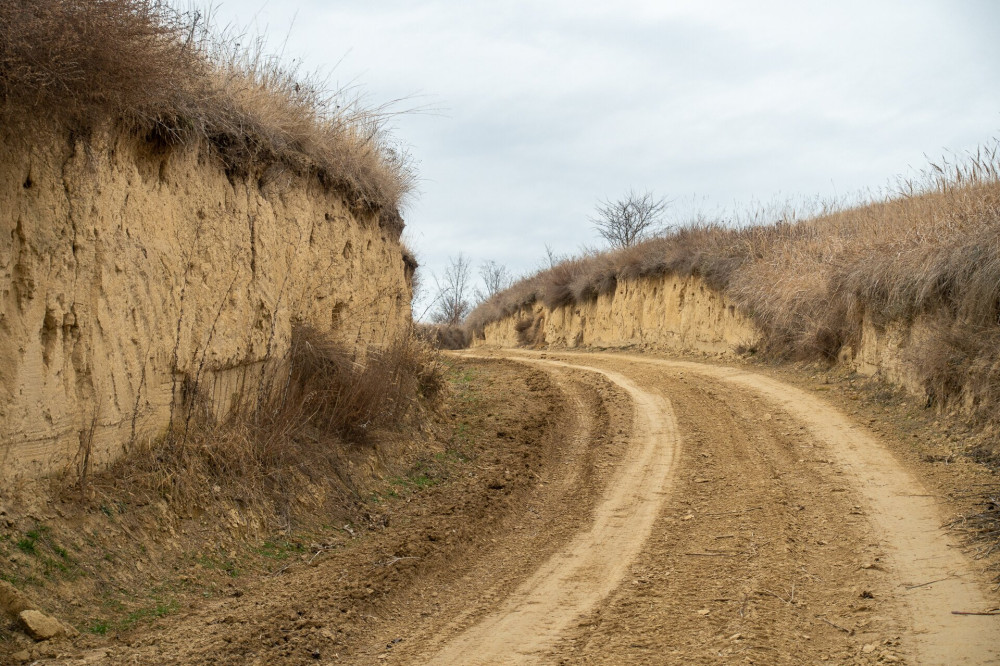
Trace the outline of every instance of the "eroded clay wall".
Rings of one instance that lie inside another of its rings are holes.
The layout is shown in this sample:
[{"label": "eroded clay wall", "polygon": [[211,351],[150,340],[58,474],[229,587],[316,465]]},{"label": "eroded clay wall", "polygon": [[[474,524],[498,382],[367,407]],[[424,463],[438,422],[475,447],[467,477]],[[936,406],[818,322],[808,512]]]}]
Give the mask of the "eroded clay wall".
[{"label": "eroded clay wall", "polygon": [[474,339],[473,344],[512,347],[524,344],[572,347],[584,346],[610,348],[636,346],[657,349],[685,349],[721,353],[754,346],[759,338],[757,330],[725,296],[711,289],[696,277],[665,276],[618,282],[615,292],[599,296],[595,301],[580,305],[569,305],[550,310],[541,304],[485,326],[485,336]]},{"label": "eroded clay wall", "polygon": [[[760,333],[748,317],[743,316],[725,295],[708,287],[697,277],[680,278],[668,275],[631,281],[620,281],[615,291],[584,305],[568,305],[551,310],[540,303],[486,326],[483,335],[473,338],[472,345],[508,347],[534,346],[617,348],[636,347],[654,350],[683,350],[725,354],[750,350],[758,344]],[[920,369],[919,348],[935,328],[925,315],[910,321],[876,327],[865,317],[857,347],[844,347],[838,361],[849,369],[865,376],[875,376],[905,389],[914,396],[925,397],[927,391]]]},{"label": "eroded clay wall", "polygon": [[410,324],[410,283],[395,225],[381,223],[377,214],[355,212],[342,195],[312,178],[273,168],[257,179],[228,174],[205,146],[171,147],[149,143],[110,131],[79,139],[54,130],[26,140],[0,142],[0,482],[55,471],[79,462],[88,449],[92,465],[105,462],[136,438],[164,432],[173,406],[194,383],[218,405],[224,405],[253,378],[265,359],[280,357],[288,347],[293,319],[336,333],[347,343],[360,346],[388,341]]}]

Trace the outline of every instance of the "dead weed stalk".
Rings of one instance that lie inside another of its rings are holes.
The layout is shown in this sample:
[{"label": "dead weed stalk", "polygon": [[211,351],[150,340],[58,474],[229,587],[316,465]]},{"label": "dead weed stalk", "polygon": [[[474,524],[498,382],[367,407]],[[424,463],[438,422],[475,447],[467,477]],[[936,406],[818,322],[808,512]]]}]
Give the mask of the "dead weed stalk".
[{"label": "dead weed stalk", "polygon": [[125,493],[166,500],[182,515],[194,515],[220,500],[227,500],[260,528],[279,519],[288,522],[298,510],[315,509],[336,492],[351,494],[354,489],[345,465],[352,451],[371,445],[373,432],[399,428],[411,415],[417,400],[434,400],[444,385],[435,354],[428,346],[408,336],[382,348],[370,348],[361,360],[328,334],[305,325],[294,326],[291,349],[284,358],[266,365],[257,375],[257,384],[246,382],[244,393],[230,413],[220,420],[212,419],[210,407],[195,409],[189,425],[176,424],[175,431],[145,445],[137,445],[113,465],[103,479],[104,493]]}]

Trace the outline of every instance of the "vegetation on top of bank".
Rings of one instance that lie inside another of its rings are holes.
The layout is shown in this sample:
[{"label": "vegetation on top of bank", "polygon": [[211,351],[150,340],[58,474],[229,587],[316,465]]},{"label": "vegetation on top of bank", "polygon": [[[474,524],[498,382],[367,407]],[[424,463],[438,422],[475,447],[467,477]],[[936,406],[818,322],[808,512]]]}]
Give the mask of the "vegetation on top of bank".
[{"label": "vegetation on top of bank", "polygon": [[864,320],[878,326],[924,320],[932,333],[925,339],[914,341],[908,350],[933,402],[961,396],[980,416],[1000,420],[1000,386],[1000,162],[995,145],[960,160],[931,165],[919,183],[908,182],[875,201],[848,207],[831,207],[805,220],[787,212],[771,222],[736,225],[726,221],[702,221],[678,228],[631,247],[570,258],[519,282],[478,306],[465,321],[472,333],[481,337],[486,326],[540,302],[549,308],[584,304],[615,291],[619,281],[666,275],[696,276],[731,298],[762,332],[760,352],[772,358],[808,360],[835,359],[844,347],[858,348]]},{"label": "vegetation on top of bank", "polygon": [[355,89],[329,91],[323,80],[302,74],[297,67],[265,53],[263,39],[216,30],[209,16],[199,10],[179,11],[159,0],[26,0],[0,3],[0,122],[13,129],[42,118],[62,123],[81,134],[110,121],[152,142],[171,145],[203,140],[213,147],[231,175],[260,178],[276,167],[299,173],[315,173],[326,186],[347,193],[355,206],[388,212],[388,220],[399,226],[395,213],[416,179],[408,155],[389,135],[386,122],[393,116],[388,106],[367,107]]}]

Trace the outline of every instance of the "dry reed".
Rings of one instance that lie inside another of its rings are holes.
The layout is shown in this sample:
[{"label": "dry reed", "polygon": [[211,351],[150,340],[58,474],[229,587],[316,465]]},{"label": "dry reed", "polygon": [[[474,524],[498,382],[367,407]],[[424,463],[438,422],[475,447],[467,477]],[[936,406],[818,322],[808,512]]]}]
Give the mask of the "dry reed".
[{"label": "dry reed", "polygon": [[366,107],[354,90],[329,91],[322,81],[264,53],[262,40],[217,30],[201,11],[179,12],[160,0],[26,0],[0,3],[0,122],[16,130],[41,118],[60,123],[82,135],[108,123],[117,124],[147,140],[168,145],[197,141],[207,141],[233,176],[261,178],[275,164],[298,173],[314,173],[325,185],[345,192],[356,206],[385,211],[392,226],[401,226],[394,212],[415,183],[409,158],[388,134],[389,107]]},{"label": "dry reed", "polygon": [[290,354],[261,375],[259,385],[245,392],[234,409],[221,422],[211,419],[211,410],[199,410],[190,430],[182,427],[144,446],[137,446],[116,462],[107,477],[122,491],[163,497],[180,511],[193,511],[223,497],[247,509],[248,515],[257,516],[261,522],[288,514],[291,507],[304,498],[319,498],[338,488],[352,490],[345,462],[352,447],[367,446],[373,432],[397,428],[408,419],[417,400],[434,400],[444,385],[436,359],[428,346],[409,336],[382,349],[369,349],[362,362],[329,336],[307,326],[295,326]]}]

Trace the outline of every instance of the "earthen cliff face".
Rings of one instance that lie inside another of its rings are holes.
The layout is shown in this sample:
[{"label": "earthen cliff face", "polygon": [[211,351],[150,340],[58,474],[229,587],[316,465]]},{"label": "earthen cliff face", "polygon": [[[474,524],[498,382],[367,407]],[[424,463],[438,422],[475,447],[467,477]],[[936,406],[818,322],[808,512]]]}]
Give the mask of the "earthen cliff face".
[{"label": "earthen cliff face", "polygon": [[330,331],[357,348],[388,342],[410,325],[410,271],[404,263],[398,225],[349,203],[343,194],[313,178],[274,168],[256,177],[229,174],[205,146],[168,147],[110,131],[79,139],[54,130],[29,139],[0,141],[0,480],[49,473],[81,462],[82,455],[98,466],[138,439],[164,432],[174,407],[195,387],[223,412],[266,360],[280,358],[288,348],[293,320]]},{"label": "earthen cliff face", "polygon": [[749,320],[742,316],[725,296],[709,288],[697,277],[662,276],[631,281],[621,280],[614,291],[583,305],[569,305],[550,310],[540,303],[517,314],[489,324],[484,328],[485,337],[474,339],[473,344],[510,347],[521,345],[550,345],[566,347],[645,347],[653,349],[684,349],[720,353],[754,346],[760,335]]},{"label": "earthen cliff face", "polygon": [[[761,333],[751,320],[742,313],[726,295],[709,287],[700,278],[667,275],[634,280],[620,280],[615,290],[583,305],[569,305],[551,309],[539,303],[485,326],[483,334],[472,339],[472,346],[577,348],[636,348],[661,351],[676,350],[726,355],[751,351],[759,344]],[[838,361],[845,367],[866,376],[877,376],[922,398],[927,393],[918,371],[919,360],[913,351],[933,327],[920,318],[912,322],[901,322],[879,328],[865,320],[861,337],[856,347],[844,347]]]}]

